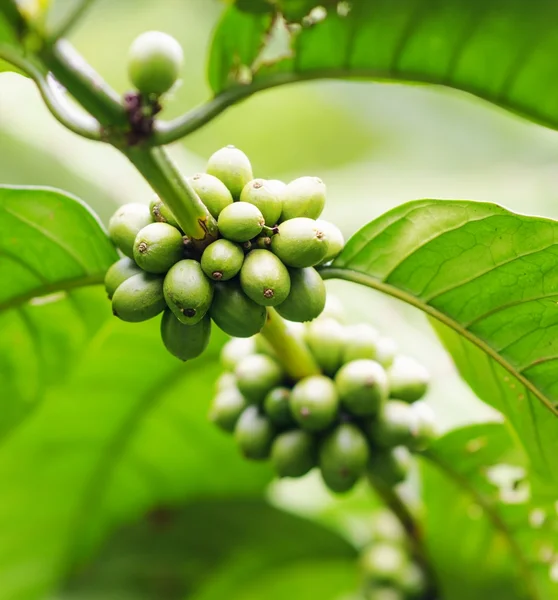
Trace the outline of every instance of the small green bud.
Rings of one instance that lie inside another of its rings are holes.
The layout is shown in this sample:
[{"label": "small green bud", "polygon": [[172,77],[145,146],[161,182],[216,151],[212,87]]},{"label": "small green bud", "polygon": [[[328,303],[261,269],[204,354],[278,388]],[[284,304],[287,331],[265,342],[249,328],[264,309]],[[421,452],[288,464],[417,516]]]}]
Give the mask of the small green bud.
[{"label": "small green bud", "polygon": [[273,440],[275,436],[275,430],[270,420],[259,411],[258,407],[254,406],[248,406],[242,413],[237,421],[234,433],[236,441],[244,457],[253,460],[263,460],[268,458]]},{"label": "small green bud", "polygon": [[276,387],[269,391],[265,397],[263,406],[265,412],[276,426],[281,427],[286,427],[295,423],[290,408],[290,397],[291,393],[289,389],[285,387]]},{"label": "small green bud", "polygon": [[115,291],[121,284],[129,278],[142,272],[142,271],[133,260],[127,257],[124,257],[113,264],[107,271],[104,282],[106,291],[109,299],[112,299]]},{"label": "small green bud", "polygon": [[342,363],[345,344],[345,330],[343,326],[333,319],[320,318],[311,322],[307,325],[305,338],[306,342],[320,367],[326,374],[333,375],[338,370]]},{"label": "small green bud", "polygon": [[139,266],[145,271],[153,273],[165,273],[176,263],[182,258],[183,252],[183,238],[181,232],[173,226],[166,223],[151,223],[139,231],[134,242],[134,259]]},{"label": "small green bud", "polygon": [[265,250],[253,250],[246,257],[240,272],[240,280],[244,293],[255,302],[264,306],[275,306],[285,301],[289,294],[291,286],[290,277],[287,269],[275,255]]},{"label": "small green bud", "polygon": [[349,423],[344,423],[337,426],[322,442],[319,453],[319,464],[324,482],[332,491],[340,493],[350,490],[362,475],[364,471],[369,458],[369,449],[365,438],[357,427]]},{"label": "small green bud", "polygon": [[388,396],[388,385],[387,376],[380,364],[371,360],[361,359],[347,363],[340,368],[335,377],[335,382],[342,404],[348,411],[356,416],[370,416],[378,413]]},{"label": "small green bud", "polygon": [[402,401],[396,400],[389,400],[385,404],[376,418],[368,423],[366,428],[366,432],[373,444],[381,448],[389,448],[401,445],[410,445],[415,437],[416,423],[416,417],[412,410],[410,405]]},{"label": "small green bud", "polygon": [[176,39],[169,35],[158,31],[149,31],[141,34],[135,39],[130,48],[128,58],[128,71],[131,82],[141,93],[159,95],[168,91],[174,84],[179,74],[183,59],[183,51]]},{"label": "small green bud", "polygon": [[313,219],[317,219],[322,212],[325,205],[326,197],[326,187],[322,180],[316,177],[305,176],[291,181],[286,187],[283,199],[283,205],[282,220],[284,221],[300,217],[307,217]]},{"label": "small green bud", "polygon": [[281,260],[285,265],[298,268],[311,267],[321,262],[327,251],[327,244],[324,236],[314,220],[301,217],[285,221],[279,225],[277,234],[272,237],[271,249]]},{"label": "small green bud", "polygon": [[375,360],[381,364],[386,370],[393,364],[395,357],[397,353],[397,345],[393,339],[385,337],[380,337],[377,343],[376,356]]},{"label": "small green bud", "polygon": [[115,245],[129,258],[133,258],[133,249],[136,236],[140,230],[152,222],[152,218],[148,206],[136,203],[130,203],[122,206],[116,211],[109,221],[108,230],[110,236]]},{"label": "small green bud", "polygon": [[207,173],[198,173],[188,179],[188,181],[203,203],[207,208],[212,216],[217,219],[224,208],[234,202],[231,194],[226,185],[219,179]]},{"label": "small green bud", "polygon": [[268,392],[281,384],[284,376],[283,370],[275,360],[266,355],[254,354],[244,358],[237,363],[234,373],[237,379],[237,386],[241,393],[247,398],[248,402],[256,404],[262,403]]},{"label": "small green bud", "polygon": [[240,416],[247,406],[246,400],[236,387],[231,387],[221,391],[214,397],[211,405],[209,417],[211,421],[223,430],[227,432],[233,432]]},{"label": "small green bud", "polygon": [[291,321],[300,322],[311,321],[320,315],[325,305],[326,295],[326,290],[324,282],[316,270],[311,267],[301,269],[290,269],[289,272],[291,283],[291,287],[289,295],[284,302],[276,307],[277,312],[284,318]]},{"label": "small green bud", "polygon": [[254,179],[245,185],[240,196],[240,201],[254,204],[261,212],[265,220],[266,226],[273,226],[278,222],[282,209],[282,203],[280,195],[276,191],[276,186],[272,185],[270,186],[266,180],[262,179]]},{"label": "small green bud", "polygon": [[266,323],[266,308],[256,303],[245,295],[238,281],[234,280],[225,282],[216,283],[214,287],[214,295],[209,314],[219,328],[229,335],[239,338],[248,338],[258,333]]},{"label": "small green bud", "polygon": [[428,370],[416,360],[410,357],[400,355],[395,357],[394,361],[388,371],[388,376],[390,388],[390,396],[410,403],[414,402],[423,397],[428,388],[430,377]]},{"label": "small green bud", "polygon": [[236,202],[225,207],[218,216],[218,225],[221,235],[227,239],[236,242],[247,242],[260,234],[265,223],[264,218],[261,212],[255,205],[245,202]]},{"label": "small green bud", "polygon": [[406,554],[401,547],[387,542],[377,542],[366,549],[362,554],[360,560],[362,570],[365,577],[379,584],[389,584],[398,586],[405,573],[409,562]]},{"label": "small green bud", "polygon": [[200,321],[206,314],[211,304],[213,297],[213,285],[205,276],[198,261],[186,259],[178,262],[168,271],[164,281],[164,293],[167,304],[179,321],[188,325],[192,325]]},{"label": "small green bud", "polygon": [[330,426],[335,420],[338,413],[339,401],[336,389],[331,379],[322,375],[316,375],[307,377],[298,381],[291,391],[290,404],[291,413],[302,428],[311,431],[321,431]]},{"label": "small green bud", "polygon": [[346,326],[346,342],[343,359],[345,363],[360,359],[376,360],[378,343],[380,338],[379,334],[374,328],[367,324]]},{"label": "small green bud", "polygon": [[150,202],[150,210],[152,217],[155,222],[167,223],[180,230],[181,229],[176,219],[173,214],[167,206],[157,196]]},{"label": "small green bud", "polygon": [[179,321],[174,315],[171,310],[167,309],[163,315],[161,323],[161,336],[164,344],[168,351],[176,357],[183,361],[193,359],[201,355],[207,347],[209,342],[211,330],[211,320],[207,317],[192,325],[187,325]]},{"label": "small green bud", "polygon": [[317,445],[313,435],[305,431],[296,429],[279,434],[275,439],[271,448],[271,460],[276,472],[279,477],[301,477],[310,471],[316,464]]},{"label": "small green bud", "polygon": [[218,281],[226,281],[233,278],[239,272],[244,260],[244,253],[241,247],[233,242],[225,239],[219,239],[208,246],[204,251],[201,258],[201,265],[204,272],[209,278]]},{"label": "small green bud", "polygon": [[217,151],[209,158],[207,166],[207,173],[216,177],[226,186],[232,195],[233,199],[238,200],[243,189],[246,184],[253,179],[252,166],[246,154],[233,145],[229,145]]},{"label": "small green bud", "polygon": [[220,360],[223,368],[233,372],[237,364],[245,357],[256,353],[255,338],[233,338],[223,345],[220,355]]},{"label": "small green bud", "polygon": [[320,264],[324,264],[330,262],[340,254],[344,247],[345,243],[344,236],[338,227],[331,222],[320,219],[316,221],[317,225],[324,234],[327,245],[327,251],[325,256],[322,260]]},{"label": "small green bud", "polygon": [[125,321],[132,322],[140,322],[153,318],[164,310],[166,306],[163,294],[163,277],[143,272],[127,279],[118,287],[114,293],[112,300],[112,307],[114,315]]},{"label": "small green bud", "polygon": [[377,481],[381,482],[385,485],[394,486],[405,480],[409,472],[411,460],[410,454],[407,448],[403,446],[399,446],[389,450],[383,450],[375,449],[371,454],[367,469],[368,475],[371,481]]}]

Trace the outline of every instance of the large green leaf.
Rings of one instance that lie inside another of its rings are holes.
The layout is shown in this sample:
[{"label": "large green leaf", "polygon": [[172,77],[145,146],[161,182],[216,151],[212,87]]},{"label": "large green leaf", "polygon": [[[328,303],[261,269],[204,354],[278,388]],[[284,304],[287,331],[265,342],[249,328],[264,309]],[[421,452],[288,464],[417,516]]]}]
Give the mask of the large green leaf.
[{"label": "large green leaf", "polygon": [[[422,200],[405,204],[389,212],[367,225],[353,236],[332,266],[321,270],[325,278],[342,278],[375,288],[416,306],[474,344],[487,355],[486,368],[482,374],[483,386],[477,388],[481,398],[503,412],[510,420],[540,474],[558,481],[558,464],[555,459],[558,442],[558,421],[555,405],[558,401],[557,369],[558,363],[558,223],[545,219],[518,215],[494,204],[464,201]],[[494,391],[502,388],[510,390],[505,396]]]},{"label": "large green leaf", "polygon": [[268,468],[248,463],[241,458],[231,439],[216,429],[207,419],[208,404],[219,368],[217,355],[224,338],[216,329],[209,350],[199,359],[186,363],[176,360],[164,348],[159,335],[157,320],[141,324],[126,324],[112,318],[93,339],[79,366],[64,386],[50,389],[41,405],[0,443],[0,597],[16,600],[42,598],[59,580],[75,562],[88,554],[114,525],[133,518],[156,504],[171,505],[189,498],[260,493],[269,476]]},{"label": "large green leaf", "polygon": [[186,505],[181,511],[157,511],[139,523],[123,530],[113,537],[98,559],[80,570],[67,585],[67,590],[61,597],[67,600],[122,598],[138,600],[180,600],[184,598],[200,600],[220,600],[224,597],[234,600],[260,599],[264,589],[266,598],[281,600],[286,597],[334,599],[356,587],[355,550],[334,533],[304,519],[286,514],[257,500],[205,500]]},{"label": "large green leaf", "polygon": [[551,578],[558,527],[558,521],[552,498],[548,501],[529,498],[525,481],[522,489],[514,491],[513,480],[521,471],[513,451],[513,442],[504,426],[495,423],[470,426],[451,432],[433,444],[426,453],[421,465],[423,477],[423,498],[425,505],[424,538],[429,557],[444,598],[455,600],[468,600],[476,597],[497,600],[546,600],[558,596],[558,580]]},{"label": "large green leaf", "polygon": [[[227,10],[216,31],[210,64],[209,79],[216,94],[234,86],[242,97],[262,88],[288,82],[319,78],[365,78],[377,80],[396,80],[439,84],[467,91],[552,128],[558,128],[558,106],[554,100],[558,90],[558,66],[554,58],[558,53],[558,39],[554,34],[558,21],[558,4],[551,0],[424,0],[354,0],[340,4],[350,12],[329,5],[326,19],[301,29],[292,39],[292,56],[281,59],[272,64],[267,61],[256,61],[263,45],[271,44],[264,31],[255,38],[256,23],[269,16],[240,11],[236,6]],[[328,5],[323,2],[295,2],[284,2],[289,12],[298,13],[297,5],[303,6],[302,15],[312,5]],[[247,77],[238,64],[239,58],[252,73],[252,85],[246,85]],[[228,54],[222,54],[222,39],[227,39]],[[236,36],[236,46],[230,46],[233,30]],[[234,78],[241,72],[242,78]]]},{"label": "large green leaf", "polygon": [[86,206],[76,199],[59,191],[45,188],[0,187],[0,279],[3,283],[0,289],[0,311],[19,306],[35,297],[101,282],[107,267],[118,258],[115,250],[97,219]]}]

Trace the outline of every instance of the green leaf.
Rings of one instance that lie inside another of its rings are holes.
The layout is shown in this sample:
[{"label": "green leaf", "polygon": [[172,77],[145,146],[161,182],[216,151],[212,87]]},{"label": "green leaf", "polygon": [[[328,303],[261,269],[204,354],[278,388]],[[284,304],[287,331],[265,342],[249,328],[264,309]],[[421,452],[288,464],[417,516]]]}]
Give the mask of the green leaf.
[{"label": "green leaf", "polygon": [[209,402],[219,369],[217,356],[224,337],[215,328],[209,350],[197,360],[182,364],[165,350],[160,338],[158,319],[139,324],[127,324],[111,318],[92,340],[80,363],[64,386],[51,388],[38,408],[0,443],[0,531],[0,577],[2,597],[17,599],[40,598],[53,588],[70,567],[87,556],[116,524],[133,519],[155,505],[172,505],[190,498],[259,494],[270,477],[269,468],[243,460],[230,437],[217,430],[207,418]]},{"label": "green leaf", "polygon": [[[242,86],[242,95],[281,83],[319,78],[362,78],[440,84],[469,92],[551,128],[558,128],[558,105],[554,100],[558,87],[558,39],[553,33],[558,18],[558,5],[552,0],[450,0],[446,2],[427,2],[423,0],[352,0],[340,5],[350,8],[348,12],[330,6],[325,19],[292,34],[292,56],[270,64],[263,63],[252,71],[252,86]],[[230,7],[216,30],[210,65],[209,78],[215,94],[244,83],[234,76],[239,70],[236,57],[242,55],[237,50],[241,46],[246,68],[252,66],[265,40],[264,32],[257,38],[249,34],[261,16],[241,12],[235,7]],[[231,39],[235,29],[237,33],[236,46],[229,46],[229,55],[221,53],[221,38]],[[296,4],[302,4],[304,11],[312,4],[322,6],[327,2],[286,2],[289,11]]]},{"label": "green leaf", "polygon": [[551,579],[558,523],[552,497],[548,502],[528,498],[529,490],[526,480],[516,490],[513,483],[518,464],[513,448],[513,441],[503,425],[494,423],[466,427],[452,432],[435,442],[425,454],[425,460],[421,461],[423,480],[423,499],[425,504],[424,541],[443,596],[455,600],[468,600],[476,597],[497,600],[545,600],[558,596],[558,581]]},{"label": "green leaf", "polygon": [[117,254],[98,220],[88,208],[77,199],[54,189],[18,187],[0,187],[0,280],[4,283],[0,288],[0,311],[19,306],[35,297],[102,282],[106,270],[117,258]]},{"label": "green leaf", "polygon": [[225,597],[234,600],[261,599],[263,589],[267,600],[282,600],[286,597],[303,598],[338,599],[341,593],[350,591],[356,587],[355,550],[334,533],[304,519],[286,514],[257,500],[205,499],[186,506],[178,511],[159,510],[137,524],[127,528],[115,535],[97,560],[83,569],[70,581],[62,598],[66,600],[121,598],[171,600],[185,598],[200,600],[220,600]]},{"label": "green leaf", "polygon": [[[555,459],[558,437],[556,368],[558,364],[558,223],[547,219],[517,215],[495,204],[465,201],[419,200],[402,205],[365,226],[350,239],[342,253],[331,266],[322,270],[322,277],[346,279],[380,290],[413,305],[439,321],[476,346],[488,356],[484,373],[486,387],[481,397],[504,413],[514,426],[531,458],[535,469],[543,476],[558,481],[558,464]],[[492,391],[506,386],[512,393],[505,397]]]}]

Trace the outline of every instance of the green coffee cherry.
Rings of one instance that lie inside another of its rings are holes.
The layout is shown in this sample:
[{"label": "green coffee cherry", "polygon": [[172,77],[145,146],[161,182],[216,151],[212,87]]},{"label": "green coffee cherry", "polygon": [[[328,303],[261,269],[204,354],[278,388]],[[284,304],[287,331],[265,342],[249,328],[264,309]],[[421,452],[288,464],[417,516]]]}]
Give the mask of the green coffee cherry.
[{"label": "green coffee cherry", "polygon": [[296,429],[279,434],[275,439],[271,448],[271,460],[276,472],[279,477],[301,477],[310,471],[316,465],[316,441],[313,435],[305,431]]},{"label": "green coffee cherry", "polygon": [[249,298],[244,294],[238,280],[215,283],[213,300],[209,312],[211,317],[219,328],[229,335],[239,338],[248,338],[259,332],[265,324],[266,318],[266,309]]},{"label": "green coffee cherry", "polygon": [[316,270],[312,267],[308,267],[303,269],[290,269],[289,272],[291,284],[290,292],[286,300],[276,307],[277,312],[283,317],[288,320],[298,322],[310,321],[318,317],[324,308],[326,299],[326,290],[324,282]]},{"label": "green coffee cherry", "polygon": [[139,322],[151,319],[163,311],[166,307],[163,292],[163,277],[143,272],[127,279],[118,287],[114,293],[112,300],[112,307],[114,315],[125,321],[132,322]]},{"label": "green coffee cherry", "polygon": [[374,449],[371,453],[367,469],[368,475],[372,482],[377,481],[389,486],[394,486],[405,480],[409,472],[411,460],[409,450],[405,447],[399,446],[390,450],[384,450]]},{"label": "green coffee cherry", "polygon": [[275,433],[274,427],[269,419],[259,411],[258,407],[254,406],[248,406],[242,413],[237,421],[234,433],[236,442],[245,458],[256,460],[263,460],[268,458]]},{"label": "green coffee cherry", "polygon": [[284,221],[300,217],[307,217],[313,219],[317,219],[320,215],[325,205],[326,197],[326,186],[318,177],[301,177],[290,182],[286,187],[283,199],[283,205],[282,220]]},{"label": "green coffee cherry", "polygon": [[399,584],[406,597],[410,600],[418,600],[423,597],[427,587],[426,577],[423,571],[416,563],[410,562],[405,570],[405,572]]},{"label": "green coffee cherry", "polygon": [[219,239],[208,246],[204,251],[201,258],[201,266],[205,274],[211,279],[218,281],[226,281],[233,278],[239,272],[244,260],[244,253],[241,247],[237,244],[225,239]]},{"label": "green coffee cherry", "polygon": [[413,450],[424,450],[438,435],[438,430],[434,411],[425,402],[421,401],[410,405],[415,419],[414,438],[409,447]]},{"label": "green coffee cherry", "polygon": [[252,166],[246,154],[233,145],[229,145],[215,152],[209,159],[206,170],[208,174],[215,176],[226,186],[232,195],[234,200],[238,200],[243,189],[246,184],[253,179]]},{"label": "green coffee cherry", "polygon": [[247,399],[251,403],[262,403],[265,397],[270,390],[281,384],[284,376],[283,370],[277,362],[271,358],[265,355],[253,354],[242,359],[237,365],[234,372],[237,379],[237,385],[239,390]]},{"label": "green coffee cherry", "polygon": [[287,188],[287,185],[283,181],[275,179],[266,180],[267,186],[271,188],[279,198],[282,204],[283,198]]},{"label": "green coffee cherry", "polygon": [[339,401],[336,389],[330,378],[320,375],[306,377],[295,384],[291,392],[290,403],[291,412],[294,418],[303,429],[310,431],[320,431],[325,429],[333,423],[338,413]]},{"label": "green coffee cherry", "polygon": [[360,359],[376,360],[378,342],[380,338],[379,334],[374,328],[367,324],[346,326],[346,342],[343,359],[345,363]]},{"label": "green coffee cherry", "polygon": [[153,273],[165,273],[176,263],[182,258],[183,252],[183,238],[181,232],[173,226],[166,223],[151,223],[139,231],[134,242],[134,259],[139,266],[145,271]]},{"label": "green coffee cherry", "polygon": [[275,425],[279,427],[285,427],[294,424],[294,420],[290,408],[290,397],[291,393],[289,389],[285,387],[276,387],[269,391],[265,397],[263,405],[265,412]]},{"label": "green coffee cherry", "polygon": [[265,220],[266,226],[274,226],[279,220],[282,209],[282,201],[280,196],[276,190],[276,186],[272,185],[268,185],[267,181],[263,179],[254,179],[246,184],[243,189],[240,196],[240,201],[250,203],[256,206],[261,212]]},{"label": "green coffee cherry", "polygon": [[378,585],[373,583],[367,587],[364,593],[364,600],[406,600],[405,595],[397,588],[389,586]]},{"label": "green coffee cherry", "polygon": [[219,179],[207,173],[198,173],[188,179],[188,181],[209,211],[216,220],[224,208],[234,202],[231,194],[226,185]]},{"label": "green coffee cherry", "polygon": [[208,316],[192,325],[187,325],[179,321],[174,315],[170,309],[166,309],[161,322],[161,336],[164,344],[168,351],[176,357],[183,361],[193,359],[201,355],[207,347],[210,338],[211,328],[211,322]]},{"label": "green coffee cherry", "polygon": [[414,402],[423,397],[427,390],[430,379],[429,371],[417,361],[410,357],[398,355],[395,359],[388,371],[388,376],[390,388],[390,396],[410,403]]},{"label": "green coffee cherry", "polygon": [[287,268],[283,264],[274,254],[265,250],[253,250],[246,257],[240,272],[240,281],[244,293],[255,302],[264,306],[275,306],[285,301],[289,294],[291,285],[290,278]]},{"label": "green coffee cherry", "polygon": [[264,218],[261,212],[255,205],[244,202],[236,202],[225,207],[218,216],[218,225],[221,235],[229,240],[237,242],[247,242],[260,234],[265,223]]},{"label": "green coffee cherry", "polygon": [[305,340],[321,369],[328,375],[333,375],[342,364],[345,342],[345,331],[343,326],[333,319],[319,318],[307,325]]},{"label": "green coffee cherry", "polygon": [[408,558],[403,549],[399,546],[385,542],[377,542],[366,549],[361,555],[360,562],[364,576],[381,584],[389,584],[397,586],[403,577],[408,566]]},{"label": "green coffee cherry", "polygon": [[415,437],[416,423],[417,419],[409,404],[398,400],[390,400],[385,403],[378,416],[367,425],[366,432],[372,442],[377,446],[381,448],[390,448],[395,446],[412,444]]},{"label": "green coffee cherry", "polygon": [[277,234],[272,237],[271,249],[281,260],[287,266],[298,268],[311,267],[322,261],[327,251],[327,244],[324,236],[314,220],[301,217],[285,221],[279,225]]},{"label": "green coffee cherry", "polygon": [[332,491],[340,493],[350,490],[355,484],[364,472],[369,456],[369,450],[366,440],[360,430],[351,423],[343,423],[336,427],[322,442],[319,453],[319,464],[323,480]]},{"label": "green coffee cherry", "polygon": [[395,342],[390,338],[384,337],[380,337],[377,343],[376,356],[375,360],[381,364],[386,370],[393,364],[397,351],[397,346]]},{"label": "green coffee cherry", "polygon": [[335,382],[342,404],[348,411],[357,416],[371,416],[377,414],[388,395],[388,386],[387,375],[379,363],[371,360],[361,359],[344,364],[335,375]]},{"label": "green coffee cherry", "polygon": [[167,206],[157,196],[150,202],[150,210],[152,217],[155,222],[167,223],[178,229],[181,229],[176,219],[173,214]]},{"label": "green coffee cherry", "polygon": [[152,219],[149,207],[141,204],[132,203],[121,206],[114,214],[109,221],[108,230],[110,236],[115,245],[129,258],[133,258],[133,249],[136,236],[140,230],[152,222]]},{"label": "green coffee cherry", "polygon": [[215,387],[216,393],[232,388],[237,389],[236,382],[236,378],[233,373],[229,372],[223,372],[218,378],[216,382]]},{"label": "green coffee cherry", "polygon": [[178,262],[169,270],[164,280],[164,294],[167,304],[179,321],[188,325],[192,325],[200,321],[206,314],[211,304],[213,297],[213,285],[205,276],[198,261],[186,259]]},{"label": "green coffee cherry", "polygon": [[129,278],[142,272],[142,271],[133,260],[127,257],[124,257],[116,262],[107,270],[104,281],[107,294],[111,300],[117,288],[125,281]]},{"label": "green coffee cherry", "polygon": [[327,243],[327,252],[320,264],[324,264],[329,262],[338,256],[344,248],[345,242],[344,237],[339,228],[331,222],[320,219],[316,221],[317,225],[324,235]]},{"label": "green coffee cherry", "polygon": [[221,351],[220,356],[221,364],[225,370],[233,371],[235,370],[237,364],[244,358],[256,353],[255,338],[234,338],[225,343]]},{"label": "green coffee cherry", "polygon": [[179,43],[170,35],[156,31],[149,31],[141,34],[135,39],[130,48],[128,58],[128,74],[133,85],[143,94],[149,94],[160,95],[168,91],[174,84],[178,76],[183,60],[183,52]]},{"label": "green coffee cherry", "polygon": [[246,400],[236,387],[230,387],[219,392],[213,399],[209,413],[210,420],[223,430],[227,432],[233,432],[240,416],[247,406]]}]

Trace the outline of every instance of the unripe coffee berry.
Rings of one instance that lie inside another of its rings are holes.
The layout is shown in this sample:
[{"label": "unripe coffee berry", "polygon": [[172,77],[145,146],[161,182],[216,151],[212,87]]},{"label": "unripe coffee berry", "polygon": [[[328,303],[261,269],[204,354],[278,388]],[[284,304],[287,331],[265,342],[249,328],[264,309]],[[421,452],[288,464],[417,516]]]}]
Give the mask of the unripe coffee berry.
[{"label": "unripe coffee berry", "polygon": [[232,195],[234,200],[238,200],[243,189],[246,184],[253,179],[253,176],[251,164],[246,154],[233,145],[229,145],[217,151],[209,158],[206,170],[208,174],[215,176],[226,186]]},{"label": "unripe coffee berry", "polygon": [[313,219],[317,219],[321,214],[325,204],[326,198],[326,187],[322,180],[316,177],[310,177],[306,176],[291,181],[287,186],[283,198],[283,205],[282,220],[284,221],[299,217],[307,217]]},{"label": "unripe coffee berry", "polygon": [[246,184],[241,193],[240,197],[240,201],[253,204],[259,208],[265,220],[266,226],[273,226],[278,222],[282,209],[282,203],[280,195],[275,190],[273,185],[270,186],[266,180],[262,179],[254,179]]},{"label": "unripe coffee berry", "polygon": [[384,450],[374,449],[371,453],[367,468],[367,472],[371,482],[380,482],[384,485],[390,486],[394,486],[405,480],[409,472],[411,460],[409,450],[405,447],[399,446],[392,449]]},{"label": "unripe coffee berry", "polygon": [[220,361],[223,368],[233,372],[237,364],[245,357],[256,353],[256,347],[254,338],[233,338],[223,345],[220,355]]},{"label": "unripe coffee berry", "polygon": [[388,376],[390,388],[390,396],[409,403],[414,402],[423,397],[427,390],[430,379],[429,371],[416,360],[410,357],[398,355],[395,359],[388,371]]},{"label": "unripe coffee berry", "polygon": [[327,243],[324,235],[314,220],[301,217],[285,221],[279,225],[277,234],[272,237],[271,249],[281,260],[287,266],[298,268],[311,267],[322,261],[327,252]]},{"label": "unripe coffee berry", "polygon": [[142,272],[142,271],[133,260],[127,257],[124,257],[113,264],[107,271],[104,281],[106,291],[109,299],[112,299],[115,291],[121,284],[129,278]]},{"label": "unripe coffee berry", "polygon": [[134,260],[143,270],[153,273],[165,273],[176,263],[182,258],[183,252],[183,237],[180,231],[168,223],[151,223],[139,231],[134,242]]},{"label": "unripe coffee berry", "polygon": [[347,326],[345,330],[346,338],[343,360],[345,363],[360,359],[376,360],[378,344],[380,339],[380,335],[374,328],[367,324],[359,324],[355,325]]},{"label": "unripe coffee berry", "polygon": [[237,379],[237,387],[250,403],[262,403],[268,392],[282,383],[284,374],[282,369],[276,361],[268,356],[257,354],[244,357],[237,365],[234,372]]},{"label": "unripe coffee berry", "polygon": [[136,236],[141,229],[153,222],[150,211],[148,206],[136,203],[122,205],[111,218],[108,225],[108,231],[111,238],[115,245],[127,256],[133,259],[133,249]]},{"label": "unripe coffee berry", "polygon": [[150,210],[152,217],[155,222],[167,223],[180,230],[179,224],[173,214],[167,206],[156,196],[150,203]]},{"label": "unripe coffee berry", "polygon": [[306,474],[315,466],[317,450],[316,445],[316,441],[313,435],[305,431],[297,429],[279,434],[275,439],[271,448],[271,460],[276,472],[279,477],[300,477]]},{"label": "unripe coffee berry", "polygon": [[398,350],[397,345],[393,339],[386,337],[380,337],[377,343],[376,356],[375,360],[381,364],[387,370],[393,363],[396,356]]},{"label": "unripe coffee berry", "polygon": [[290,277],[287,269],[281,261],[273,254],[266,250],[253,250],[246,256],[240,272],[240,280],[244,293],[255,302],[264,306],[275,306],[285,301],[289,294],[291,286]]},{"label": "unripe coffee berry", "polygon": [[128,58],[128,71],[131,82],[142,94],[160,95],[168,91],[176,81],[183,61],[183,52],[179,43],[171,36],[162,32],[154,31],[149,31],[141,34],[135,39],[130,48]]},{"label": "unripe coffee berry", "polygon": [[343,356],[345,344],[345,330],[343,326],[333,319],[320,317],[307,325],[305,340],[319,365],[324,372],[329,375],[334,375],[343,362]]},{"label": "unripe coffee berry", "polygon": [[209,313],[211,317],[219,328],[227,334],[237,338],[247,338],[259,333],[265,324],[266,318],[266,308],[258,304],[245,295],[238,281],[234,280],[225,282],[216,283],[214,287],[214,294]]},{"label": "unripe coffee berry", "polygon": [[406,569],[409,561],[406,554],[401,546],[396,545],[385,542],[378,542],[368,547],[363,553],[360,560],[361,567],[365,576],[374,580],[379,583],[398,585],[404,575]]},{"label": "unripe coffee berry", "polygon": [[290,403],[291,412],[294,418],[301,427],[309,431],[320,431],[325,429],[334,422],[338,413],[339,401],[337,391],[331,379],[322,375],[308,376],[296,383],[291,392]]},{"label": "unripe coffee berry", "polygon": [[236,387],[232,386],[217,393],[212,402],[209,415],[211,421],[223,430],[227,432],[233,432],[240,416],[247,406],[246,400]]},{"label": "unripe coffee berry", "polygon": [[294,420],[291,411],[289,402],[291,393],[289,389],[285,387],[276,387],[269,391],[265,397],[263,406],[265,412],[276,426],[281,427],[285,427],[294,424]]},{"label": "unripe coffee berry", "polygon": [[327,252],[320,264],[325,264],[337,257],[343,249],[345,244],[344,236],[338,227],[331,222],[320,219],[316,221],[317,225],[324,235],[327,243]]},{"label": "unripe coffee berry", "polygon": [[335,375],[335,383],[343,406],[351,413],[357,416],[371,416],[377,414],[388,396],[388,386],[387,375],[379,363],[371,360],[361,359],[344,364]]},{"label": "unripe coffee berry", "polygon": [[210,338],[211,330],[211,321],[208,316],[204,318],[192,325],[186,325],[180,322],[174,315],[170,309],[167,309],[163,315],[161,322],[161,336],[164,344],[168,351],[176,357],[183,361],[193,359],[201,355],[207,347]]},{"label": "unripe coffee berry", "polygon": [[225,207],[219,215],[218,220],[219,231],[224,238],[236,242],[246,242],[259,235],[265,223],[264,217],[259,209],[252,204],[244,202],[236,202]]},{"label": "unripe coffee berry", "polygon": [[114,315],[125,321],[132,322],[140,322],[153,318],[164,310],[166,306],[163,291],[163,277],[156,275],[142,272],[125,280],[115,291],[112,300],[112,307]]},{"label": "unripe coffee berry", "polygon": [[255,406],[248,406],[241,414],[236,424],[234,435],[237,443],[242,453],[246,458],[254,460],[263,460],[268,458],[273,440],[275,435],[275,430],[270,420]]},{"label": "unripe coffee berry", "polygon": [[414,440],[410,443],[411,450],[422,450],[428,447],[431,442],[438,436],[438,430],[434,412],[429,405],[422,401],[410,405],[415,418]]},{"label": "unripe coffee berry", "polygon": [[188,179],[188,181],[203,203],[207,208],[213,217],[217,219],[224,208],[233,203],[232,195],[224,183],[216,177],[207,173],[198,173]]},{"label": "unripe coffee berry", "polygon": [[409,404],[399,400],[388,400],[382,408],[376,418],[369,422],[366,428],[366,432],[372,442],[377,446],[381,448],[389,448],[401,445],[410,445],[416,436],[417,423],[417,419]]},{"label": "unripe coffee berry", "polygon": [[290,292],[285,301],[276,307],[277,312],[283,317],[288,320],[298,322],[310,321],[319,316],[324,308],[326,299],[326,290],[324,282],[316,270],[311,267],[301,269],[290,269],[289,272],[291,284]]},{"label": "unripe coffee berry", "polygon": [[211,279],[218,281],[226,281],[233,278],[239,272],[244,260],[244,253],[241,247],[235,243],[225,239],[219,239],[208,246],[204,251],[201,258],[201,266],[205,274]]},{"label": "unripe coffee berry", "polygon": [[168,306],[182,323],[192,325],[200,321],[206,314],[213,298],[213,285],[206,277],[197,261],[188,259],[177,262],[168,272],[164,281],[164,295]]}]

